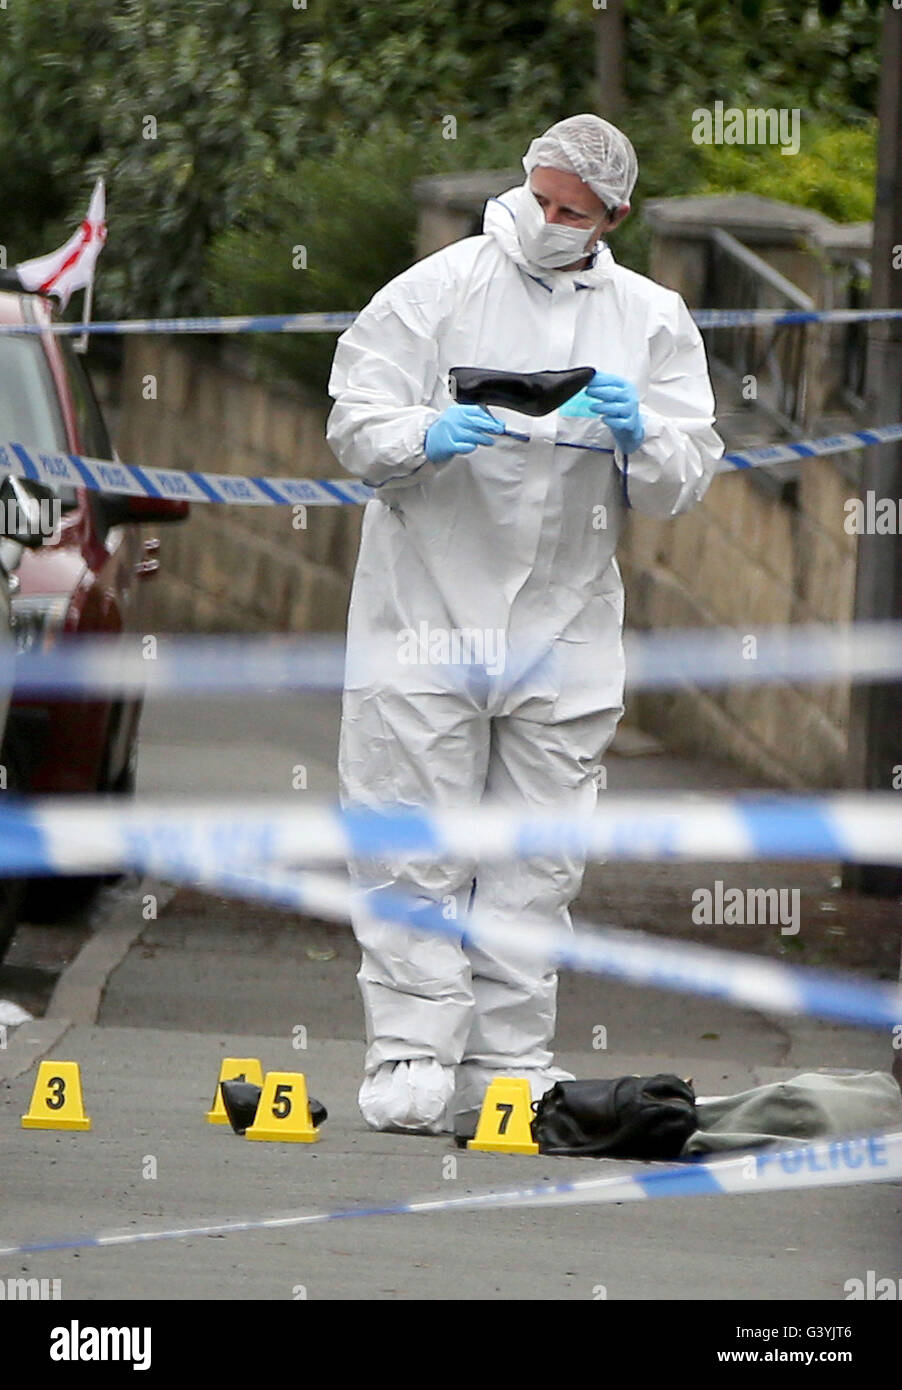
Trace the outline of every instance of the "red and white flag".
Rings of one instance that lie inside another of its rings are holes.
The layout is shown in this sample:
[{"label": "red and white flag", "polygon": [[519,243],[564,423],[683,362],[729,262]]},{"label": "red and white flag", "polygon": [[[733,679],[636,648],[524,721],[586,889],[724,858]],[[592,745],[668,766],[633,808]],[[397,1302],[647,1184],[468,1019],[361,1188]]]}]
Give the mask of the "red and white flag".
[{"label": "red and white flag", "polygon": [[88,288],[93,280],[97,258],[105,242],[107,233],[105,218],[105,191],[103,178],[97,180],[93,191],[87,216],[73,236],[61,247],[48,255],[26,261],[15,266],[15,272],[22,288],[27,291],[56,296],[60,300],[62,309],[66,308],[70,297],[76,290]]}]

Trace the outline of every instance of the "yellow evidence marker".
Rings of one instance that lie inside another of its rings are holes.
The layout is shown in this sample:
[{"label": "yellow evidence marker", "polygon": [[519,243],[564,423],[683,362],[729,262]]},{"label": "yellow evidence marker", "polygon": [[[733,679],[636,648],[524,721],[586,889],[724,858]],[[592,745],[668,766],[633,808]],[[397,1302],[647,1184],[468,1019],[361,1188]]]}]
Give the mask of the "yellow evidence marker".
[{"label": "yellow evidence marker", "polygon": [[301,1073],[268,1072],[263,1083],[263,1088],[253,1125],[246,1130],[245,1137],[250,1140],[257,1140],[312,1143],[319,1140],[320,1132],[312,1123],[305,1076]]},{"label": "yellow evidence marker", "polygon": [[221,1090],[221,1082],[228,1080],[244,1080],[263,1087],[263,1074],[261,1062],[254,1058],[225,1058],[222,1062],[217,1082],[213,1108],[205,1113],[206,1121],[215,1124],[230,1124],[224,1105]]},{"label": "yellow evidence marker", "polygon": [[70,1061],[57,1062],[45,1060],[40,1063],[29,1109],[20,1121],[23,1128],[86,1131],[91,1129],[91,1120],[85,1115],[80,1078],[79,1063]]},{"label": "yellow evidence marker", "polygon": [[496,1077],[490,1084],[485,1094],[475,1137],[466,1147],[470,1150],[519,1154],[539,1154],[539,1148],[532,1138],[530,1126],[532,1118],[530,1083],[526,1078]]}]

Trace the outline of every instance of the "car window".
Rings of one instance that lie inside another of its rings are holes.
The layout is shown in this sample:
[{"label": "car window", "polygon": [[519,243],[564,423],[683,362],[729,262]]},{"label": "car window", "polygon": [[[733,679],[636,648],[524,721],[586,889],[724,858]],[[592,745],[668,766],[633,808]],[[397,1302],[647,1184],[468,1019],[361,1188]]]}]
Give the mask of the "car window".
[{"label": "car window", "polygon": [[107,460],[112,458],[112,446],[89,378],[80,358],[74,351],[71,341],[64,338],[60,344],[72,395],[82,452],[89,457]]},{"label": "car window", "polygon": [[64,425],[56,395],[55,385],[41,345],[37,339],[0,336],[0,442],[14,441],[49,452],[65,451],[67,447]]},{"label": "car window", "polygon": [[[56,392],[56,385],[41,343],[36,338],[26,337],[0,336],[0,442],[18,442],[32,448],[48,452],[66,452],[68,447],[64,423]],[[75,489],[64,485],[58,489],[64,508],[73,507],[76,501]]]}]

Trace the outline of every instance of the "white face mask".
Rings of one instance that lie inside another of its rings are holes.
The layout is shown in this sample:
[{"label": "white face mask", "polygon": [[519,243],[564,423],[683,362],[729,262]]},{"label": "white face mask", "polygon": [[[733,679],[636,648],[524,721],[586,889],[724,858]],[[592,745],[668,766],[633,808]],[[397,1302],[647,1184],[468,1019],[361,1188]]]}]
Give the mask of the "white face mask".
[{"label": "white face mask", "polygon": [[571,265],[588,255],[598,239],[598,229],[574,228],[546,222],[543,209],[527,184],[519,201],[515,215],[515,225],[521,249],[529,262],[536,266],[549,269]]}]

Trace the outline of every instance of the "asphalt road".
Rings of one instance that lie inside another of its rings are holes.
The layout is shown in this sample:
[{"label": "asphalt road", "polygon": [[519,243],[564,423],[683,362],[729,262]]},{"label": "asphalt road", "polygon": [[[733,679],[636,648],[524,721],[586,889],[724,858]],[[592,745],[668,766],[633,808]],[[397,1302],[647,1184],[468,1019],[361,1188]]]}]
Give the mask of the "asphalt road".
[{"label": "asphalt road", "polygon": [[[435,1197],[548,1180],[645,1170],[635,1164],[461,1153],[447,1139],[374,1134],[366,1129],[354,1105],[363,1054],[355,945],[348,930],[156,883],[125,882],[104,897],[75,957],[71,935],[45,1015],[11,1033],[0,1060],[1,1245],[114,1229],[136,1231]],[[593,1300],[844,1300],[847,1280],[876,1276],[902,1279],[902,1183],[744,1197],[701,1197],[612,1206],[373,1216],[310,1228],[268,1230],[16,1257],[4,1273],[60,1279],[63,1299]],[[692,1076],[699,1094],[727,1093],[817,1067],[888,1070],[891,1058],[885,1036],[570,974],[562,979],[558,1043],[562,1063],[581,1076],[667,1070]],[[297,765],[307,768],[307,795],[334,795],[335,705],[327,701],[273,700],[264,706],[154,703],[145,711],[138,793],[232,796],[288,791]],[[259,1057],[265,1069],[302,1070],[330,1113],[318,1145],[253,1144],[205,1121],[222,1056]],[[593,868],[579,906],[585,916],[635,925],[651,915],[658,929],[686,935],[686,891],[717,866],[667,870]],[[86,1135],[20,1128],[41,1056],[79,1061],[91,1131]],[[683,764],[628,740],[609,764],[610,787],[728,787],[736,782],[729,769]],[[774,868],[805,891],[818,952],[849,935],[849,906],[836,892],[831,865]],[[889,922],[889,946],[858,963],[872,975],[890,975],[899,933]],[[605,1028],[606,1049],[593,1048],[599,1024]],[[147,916],[148,893],[155,896],[156,916]]]}]

